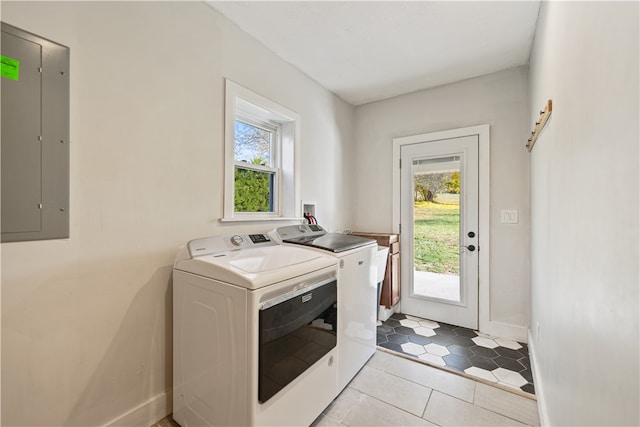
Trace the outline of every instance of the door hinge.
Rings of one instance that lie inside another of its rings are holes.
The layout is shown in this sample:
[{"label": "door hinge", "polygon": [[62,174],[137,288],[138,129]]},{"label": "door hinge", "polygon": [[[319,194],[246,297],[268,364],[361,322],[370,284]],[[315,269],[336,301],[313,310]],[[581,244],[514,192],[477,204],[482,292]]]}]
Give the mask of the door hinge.
[{"label": "door hinge", "polygon": [[402,166],[402,160],[400,157],[399,162],[399,167],[401,170]]},{"label": "door hinge", "polygon": [[401,224],[399,224],[399,234],[401,234]]}]

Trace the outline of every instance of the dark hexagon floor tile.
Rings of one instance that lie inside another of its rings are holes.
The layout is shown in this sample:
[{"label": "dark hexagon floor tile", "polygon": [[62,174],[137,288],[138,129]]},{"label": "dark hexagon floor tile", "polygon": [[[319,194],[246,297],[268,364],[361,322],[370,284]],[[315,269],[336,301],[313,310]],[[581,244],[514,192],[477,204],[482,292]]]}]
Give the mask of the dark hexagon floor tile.
[{"label": "dark hexagon floor tile", "polygon": [[529,383],[533,383],[533,379],[532,372],[530,369],[526,369],[520,372],[519,372],[522,377],[526,379]]},{"label": "dark hexagon floor tile", "polygon": [[471,349],[465,346],[461,346],[457,344],[455,344],[447,347],[450,352],[451,353],[459,356],[470,357],[475,355]]},{"label": "dark hexagon floor tile", "polygon": [[430,338],[420,335],[415,334],[413,335],[408,336],[409,341],[415,343],[415,344],[424,345],[430,344],[432,342]]},{"label": "dark hexagon floor tile", "polygon": [[396,326],[398,327],[394,327],[395,333],[409,336],[410,335],[415,335],[415,331],[411,328],[404,326]]},{"label": "dark hexagon floor tile", "polygon": [[387,336],[387,340],[390,342],[397,344],[403,344],[409,342],[407,336],[398,334],[390,334],[388,335]]},{"label": "dark hexagon floor tile", "polygon": [[462,336],[452,336],[448,338],[452,341],[452,343],[462,346],[467,347],[472,347],[476,345],[472,340],[470,337]]},{"label": "dark hexagon floor tile", "polygon": [[400,322],[398,320],[390,318],[384,322],[383,323],[384,326],[388,326],[394,328],[392,327],[397,327],[401,326]]},{"label": "dark hexagon floor tile", "polygon": [[391,327],[386,325],[382,325],[377,327],[377,333],[386,335],[389,334],[394,333],[394,329]]},{"label": "dark hexagon floor tile", "polygon": [[464,328],[459,327],[452,330],[457,334],[455,335],[472,338],[478,336],[476,332],[472,330],[465,328]]},{"label": "dark hexagon floor tile", "polygon": [[459,326],[452,325],[447,323],[439,322],[438,322],[441,328],[453,330],[454,329],[459,328]]},{"label": "dark hexagon floor tile", "polygon": [[396,352],[403,353],[402,348],[399,344],[397,344],[390,342],[384,342],[386,343],[381,343],[380,346]]},{"label": "dark hexagon floor tile", "polygon": [[516,372],[520,372],[526,369],[525,367],[515,360],[501,356],[493,359],[493,361],[500,367]]},{"label": "dark hexagon floor tile", "polygon": [[404,314],[398,313],[393,313],[390,317],[390,319],[402,320],[407,318],[406,317]]},{"label": "dark hexagon floor tile", "polygon": [[387,337],[385,334],[381,334],[379,333],[378,332],[376,341],[379,346],[381,343],[388,342]]},{"label": "dark hexagon floor tile", "polygon": [[500,356],[492,349],[476,345],[470,348],[476,355],[491,359],[495,357]]},{"label": "dark hexagon floor tile", "polygon": [[480,356],[470,356],[472,357],[468,357],[469,362],[474,366],[480,368],[491,371],[498,368],[497,364],[493,362],[493,360]]},{"label": "dark hexagon floor tile", "polygon": [[535,389],[533,384],[530,383],[525,385],[520,388],[521,390],[528,393],[535,394]]},{"label": "dark hexagon floor tile", "polygon": [[439,328],[434,329],[435,333],[439,335],[454,336],[456,335],[453,329],[454,328],[447,327],[445,327],[441,323]]},{"label": "dark hexagon floor tile", "polygon": [[431,343],[441,344],[439,345],[448,346],[453,344],[453,343],[449,337],[445,335],[436,335],[428,338],[433,342]]},{"label": "dark hexagon floor tile", "polygon": [[448,354],[450,355],[443,356],[443,359],[448,366],[454,367],[459,369],[463,371],[466,369],[471,367],[472,365],[466,357],[461,356],[453,354]]},{"label": "dark hexagon floor tile", "polygon": [[522,358],[522,356],[520,352],[516,350],[511,349],[504,347],[497,347],[493,350],[495,351],[501,356],[514,360],[518,360],[518,359]]},{"label": "dark hexagon floor tile", "polygon": [[524,367],[529,369],[531,368],[530,359],[527,357],[523,357],[519,359],[518,358],[518,362],[522,364]]}]

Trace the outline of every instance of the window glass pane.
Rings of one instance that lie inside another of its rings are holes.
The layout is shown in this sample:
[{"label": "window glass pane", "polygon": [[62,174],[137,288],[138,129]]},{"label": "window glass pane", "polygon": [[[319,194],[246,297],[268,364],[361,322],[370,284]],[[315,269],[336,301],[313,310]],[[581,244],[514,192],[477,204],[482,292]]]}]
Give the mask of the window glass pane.
[{"label": "window glass pane", "polygon": [[241,161],[253,164],[257,164],[267,166],[273,166],[271,157],[273,138],[273,132],[238,120],[235,120],[235,138],[234,157],[235,161]]},{"label": "window glass pane", "polygon": [[235,167],[234,198],[234,208],[235,212],[273,212],[273,203],[275,176],[273,172],[260,171]]}]

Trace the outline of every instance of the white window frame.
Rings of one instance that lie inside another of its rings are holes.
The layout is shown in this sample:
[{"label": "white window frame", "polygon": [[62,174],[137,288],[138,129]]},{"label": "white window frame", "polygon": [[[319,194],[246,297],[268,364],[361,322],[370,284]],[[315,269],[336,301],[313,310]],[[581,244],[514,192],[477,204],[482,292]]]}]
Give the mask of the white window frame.
[{"label": "white window frame", "polygon": [[[296,168],[299,142],[299,115],[288,109],[226,78],[225,83],[225,161],[223,217],[220,221],[252,221],[300,219],[299,175]],[[243,168],[275,173],[273,212],[235,212],[234,205],[235,166]],[[272,166],[267,167],[235,161],[234,155],[235,145],[235,119],[257,126],[277,129],[272,144]]]}]

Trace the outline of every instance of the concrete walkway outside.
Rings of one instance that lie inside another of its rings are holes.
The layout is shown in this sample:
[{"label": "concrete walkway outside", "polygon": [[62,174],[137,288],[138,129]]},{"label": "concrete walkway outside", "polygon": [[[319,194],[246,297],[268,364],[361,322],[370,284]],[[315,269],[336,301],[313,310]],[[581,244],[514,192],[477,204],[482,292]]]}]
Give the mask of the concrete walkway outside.
[{"label": "concrete walkway outside", "polygon": [[453,301],[460,301],[459,275],[443,274],[430,272],[414,271],[414,291],[415,293],[423,296],[448,300]]}]

